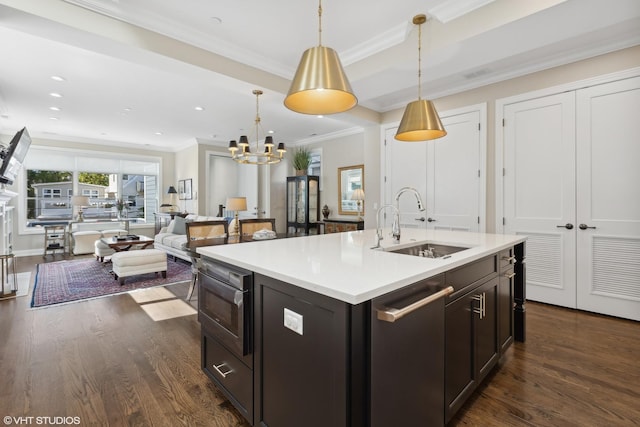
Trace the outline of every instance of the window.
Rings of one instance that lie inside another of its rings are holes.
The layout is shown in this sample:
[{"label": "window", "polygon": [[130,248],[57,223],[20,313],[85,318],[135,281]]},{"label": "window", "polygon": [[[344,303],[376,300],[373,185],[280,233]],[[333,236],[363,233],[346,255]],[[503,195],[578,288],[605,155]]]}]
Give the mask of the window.
[{"label": "window", "polygon": [[[24,187],[26,215],[20,218],[21,229],[37,227],[50,223],[70,221],[73,217],[74,209],[71,202],[73,195],[89,196],[89,206],[83,208],[84,218],[89,219],[108,219],[123,214],[140,222],[151,222],[159,204],[158,177],[160,170],[160,162],[159,158],[128,156],[124,159],[113,153],[79,152],[72,153],[69,150],[32,146],[25,162]],[[117,209],[118,201],[124,201],[124,213]],[[51,164],[59,166],[61,170],[51,170]]]}]

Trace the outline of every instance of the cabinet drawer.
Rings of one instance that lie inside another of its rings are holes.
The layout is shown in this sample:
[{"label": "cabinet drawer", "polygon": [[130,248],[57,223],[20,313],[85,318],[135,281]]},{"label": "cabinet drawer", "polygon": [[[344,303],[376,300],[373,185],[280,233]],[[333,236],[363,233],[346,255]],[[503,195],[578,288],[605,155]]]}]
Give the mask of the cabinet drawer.
[{"label": "cabinet drawer", "polygon": [[475,287],[489,280],[492,276],[497,275],[498,259],[498,255],[496,254],[481,259],[445,273],[445,282],[446,286],[454,286],[454,292],[447,298],[447,304],[457,299]]},{"label": "cabinet drawer", "polygon": [[253,421],[253,371],[246,366],[236,357],[214,339],[209,336],[205,333],[202,334],[202,368],[214,382],[223,393],[233,402],[236,407],[249,421]]}]

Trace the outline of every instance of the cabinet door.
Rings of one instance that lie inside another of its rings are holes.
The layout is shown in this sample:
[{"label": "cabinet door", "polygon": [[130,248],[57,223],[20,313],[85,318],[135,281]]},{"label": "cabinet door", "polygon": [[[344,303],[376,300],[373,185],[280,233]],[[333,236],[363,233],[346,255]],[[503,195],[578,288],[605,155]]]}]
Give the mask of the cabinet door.
[{"label": "cabinet door", "polygon": [[[346,426],[348,417],[347,396],[348,373],[347,352],[347,304],[256,274],[255,281],[257,315],[255,321],[257,350],[255,356],[255,384],[259,391],[256,400],[256,425],[283,427]],[[291,322],[295,322],[291,316],[299,316],[298,333],[292,330]]]},{"label": "cabinet door", "polygon": [[449,422],[482,380],[496,364],[499,358],[497,325],[498,289],[499,278],[495,277],[447,306],[445,312],[446,332],[445,357],[445,382],[446,422]]},{"label": "cabinet door", "polygon": [[473,391],[475,387],[474,363],[473,359],[474,355],[473,347],[474,339],[473,311],[476,303],[470,294],[460,298],[446,306],[445,315],[445,385],[446,423],[449,421]]},{"label": "cabinet door", "polygon": [[498,292],[498,339],[500,347],[500,354],[504,353],[509,346],[513,341],[513,326],[514,314],[513,307],[514,299],[513,294],[515,273],[513,266],[500,272]]},{"label": "cabinet door", "polygon": [[498,348],[498,314],[497,310],[498,306],[498,290],[499,278],[496,277],[480,287],[475,291],[473,296],[475,304],[472,311],[475,330],[475,378],[478,383],[487,375],[497,362],[499,357]]}]

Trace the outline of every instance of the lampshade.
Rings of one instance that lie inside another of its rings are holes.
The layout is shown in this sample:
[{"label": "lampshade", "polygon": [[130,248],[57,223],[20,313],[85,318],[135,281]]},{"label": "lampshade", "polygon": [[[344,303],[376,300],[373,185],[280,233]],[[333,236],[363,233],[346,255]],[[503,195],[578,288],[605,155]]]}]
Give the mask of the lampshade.
[{"label": "lampshade", "polygon": [[71,202],[74,206],[78,207],[89,206],[89,197],[87,196],[72,196]]},{"label": "lampshade", "polygon": [[175,187],[173,186],[169,186],[168,192],[166,193],[171,194],[177,194],[177,191]]},{"label": "lampshade", "polygon": [[318,46],[307,49],[302,56],[284,103],[287,108],[296,112],[315,115],[340,113],[348,110],[357,105],[357,99],[346,76],[337,53],[331,48],[322,45],[321,37],[322,31],[321,24],[322,10],[321,1],[319,1],[318,15],[319,19],[319,41]]},{"label": "lampshade", "polygon": [[247,210],[247,206],[246,197],[231,197],[226,199],[226,204],[225,204],[227,209],[233,211],[245,211]]},{"label": "lampshade", "polygon": [[435,107],[431,101],[421,99],[421,25],[427,21],[426,14],[416,15],[413,19],[413,24],[418,25],[419,31],[418,58],[418,100],[409,103],[406,107],[399,127],[395,136],[395,139],[406,142],[425,141],[442,137],[447,134],[441,122]]},{"label": "lampshade", "polygon": [[410,142],[430,140],[442,137],[447,134],[443,126],[433,103],[429,100],[420,100],[411,102],[407,105],[395,137],[398,141]]},{"label": "lampshade", "polygon": [[351,199],[352,200],[362,201],[365,200],[365,195],[363,190],[359,188],[360,189],[356,189],[352,194]]}]

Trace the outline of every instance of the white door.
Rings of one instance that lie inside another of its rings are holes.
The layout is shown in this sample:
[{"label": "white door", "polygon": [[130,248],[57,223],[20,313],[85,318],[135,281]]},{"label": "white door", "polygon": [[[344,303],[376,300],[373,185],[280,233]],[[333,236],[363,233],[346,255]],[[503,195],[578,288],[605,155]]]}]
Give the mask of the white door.
[{"label": "white door", "polygon": [[247,211],[238,212],[240,218],[255,218],[257,213],[258,199],[258,167],[254,165],[242,165],[237,163],[227,156],[209,154],[209,159],[207,173],[208,202],[207,215],[216,215],[218,211],[218,204],[225,205],[227,197],[247,197]]},{"label": "white door", "polygon": [[[577,307],[582,309],[636,320],[640,319],[640,77],[578,90],[577,97],[578,146],[577,151],[577,255],[578,263],[577,284]],[[580,223],[590,228],[581,229]]]},{"label": "white door", "polygon": [[527,272],[526,295],[527,299],[576,308],[575,227],[575,93],[569,92],[507,105],[504,107],[503,144],[504,169],[503,174],[504,232],[508,234],[527,234]]},{"label": "white door", "polygon": [[[427,142],[401,142],[394,139],[397,128],[386,129],[385,141],[386,171],[385,170],[386,181],[383,187],[385,191],[384,204],[392,204],[396,207],[395,196],[402,187],[414,187],[419,193],[424,203],[426,199],[427,173],[426,163],[427,153]],[[400,223],[402,227],[422,228],[426,227],[426,212],[420,212],[414,194],[408,193],[401,196],[399,201],[400,211]],[[387,220],[385,226],[391,226],[392,210],[385,211]],[[380,222],[385,217],[381,216]]]},{"label": "white door", "polygon": [[447,132],[445,137],[435,140],[427,144],[427,220],[428,228],[479,232],[481,227],[480,223],[485,221],[485,218],[480,218],[481,192],[485,180],[480,178],[483,170],[481,148],[480,112],[476,111],[444,117],[441,120]]},{"label": "white door", "polygon": [[[395,196],[402,187],[412,187],[416,189],[425,203],[426,211],[420,212],[414,195],[407,193],[400,198],[401,227],[426,228],[437,228],[474,231],[483,231],[485,222],[485,152],[486,137],[484,131],[479,131],[479,125],[486,122],[486,104],[471,106],[439,114],[448,134],[444,137],[431,141],[410,143],[398,141],[394,139],[397,128],[390,128],[385,130],[385,181],[382,186],[384,190],[384,203],[395,205]],[[390,226],[391,213],[387,211],[387,226]]]}]

